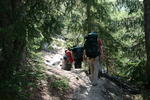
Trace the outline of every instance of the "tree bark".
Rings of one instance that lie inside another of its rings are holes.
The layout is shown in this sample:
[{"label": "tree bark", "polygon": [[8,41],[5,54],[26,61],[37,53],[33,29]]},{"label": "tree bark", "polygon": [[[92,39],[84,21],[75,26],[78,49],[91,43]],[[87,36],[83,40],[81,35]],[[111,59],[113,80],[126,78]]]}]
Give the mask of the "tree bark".
[{"label": "tree bark", "polygon": [[[0,14],[1,15],[0,26],[4,31],[3,30],[1,35],[2,43],[2,60],[0,62],[0,79],[6,80],[11,78],[12,76],[13,78],[14,71],[15,73],[20,66],[22,56],[24,48],[26,43],[25,44],[25,39],[26,35],[23,29],[22,25],[17,25],[19,20],[21,16],[17,16],[18,10],[21,4],[21,0],[3,0],[5,1],[0,1],[3,5],[3,7],[4,11],[1,13]],[[19,28],[22,31],[18,31]],[[9,28],[12,27],[14,28]]]},{"label": "tree bark", "polygon": [[146,67],[147,81],[150,86],[150,0],[144,0],[144,20],[145,24],[144,22],[145,37],[146,50],[147,56],[147,63]]},{"label": "tree bark", "polygon": [[86,7],[87,11],[87,31],[89,34],[92,30],[92,22],[91,9],[91,4],[90,0],[87,0],[87,9]]}]

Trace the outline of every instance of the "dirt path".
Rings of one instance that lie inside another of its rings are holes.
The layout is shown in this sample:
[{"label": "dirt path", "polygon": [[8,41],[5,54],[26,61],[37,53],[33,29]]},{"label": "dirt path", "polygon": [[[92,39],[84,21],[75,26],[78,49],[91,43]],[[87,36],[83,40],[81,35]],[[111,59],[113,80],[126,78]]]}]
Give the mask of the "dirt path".
[{"label": "dirt path", "polygon": [[[71,89],[72,87],[72,94],[71,92],[72,97],[69,97],[68,100],[124,100],[122,94],[121,96],[122,91],[116,85],[109,81],[105,79],[99,79],[98,84],[97,86],[92,86],[90,81],[88,77],[83,70],[80,69],[76,70],[69,71],[61,70],[61,61],[63,56],[64,50],[64,48],[55,48],[55,50],[48,52],[43,51],[44,55],[44,61],[47,66],[47,71],[45,72],[49,75],[52,75],[63,76],[69,79],[69,84]],[[59,99],[61,100],[61,98],[58,97],[57,99],[59,100]]]},{"label": "dirt path", "polygon": [[102,78],[98,80],[98,85],[96,86],[92,86],[88,76],[85,74],[84,70],[80,69],[74,69],[70,71],[66,71],[61,69],[61,64],[64,51],[64,48],[59,47],[55,47],[54,50],[52,50],[48,52],[42,51],[43,55],[44,63],[46,64],[45,68],[46,68],[45,72],[47,76],[53,76],[53,75],[57,77],[66,77],[69,81],[69,85],[70,89],[68,92],[60,94],[60,91],[55,90],[51,90],[49,84],[50,86],[51,82],[49,79],[43,80],[39,83],[41,83],[40,93],[37,89],[36,91],[38,91],[37,94],[35,94],[32,100],[132,100],[128,95],[124,95],[126,94],[120,88],[110,81],[106,79]]},{"label": "dirt path", "polygon": [[42,51],[44,62],[45,64],[51,67],[54,67],[61,68],[62,61],[65,50],[65,48],[59,47],[55,47],[54,49],[49,51],[50,52],[44,51]]}]

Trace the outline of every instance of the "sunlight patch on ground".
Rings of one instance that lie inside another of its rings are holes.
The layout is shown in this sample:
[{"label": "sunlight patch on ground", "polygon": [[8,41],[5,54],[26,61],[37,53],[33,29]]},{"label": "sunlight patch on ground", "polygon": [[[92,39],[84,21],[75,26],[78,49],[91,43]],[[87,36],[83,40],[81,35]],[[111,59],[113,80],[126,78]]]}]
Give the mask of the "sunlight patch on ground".
[{"label": "sunlight patch on ground", "polygon": [[53,49],[49,50],[48,51],[50,52],[42,51],[44,55],[44,63],[49,66],[52,67],[62,68],[61,67],[60,65],[62,65],[62,60],[64,55],[65,49],[66,48],[62,47],[62,45],[59,46],[55,44],[56,42],[59,43],[59,42],[63,44],[64,44],[64,41],[60,39],[55,39],[55,42],[51,44],[51,45]]}]

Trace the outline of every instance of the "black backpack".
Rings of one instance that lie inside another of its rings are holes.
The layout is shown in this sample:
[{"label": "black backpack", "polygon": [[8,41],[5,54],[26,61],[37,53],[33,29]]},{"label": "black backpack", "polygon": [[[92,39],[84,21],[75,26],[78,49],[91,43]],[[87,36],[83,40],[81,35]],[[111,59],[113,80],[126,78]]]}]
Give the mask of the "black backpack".
[{"label": "black backpack", "polygon": [[97,33],[90,33],[85,37],[85,41],[84,48],[86,52],[86,56],[91,58],[95,58],[100,54],[99,49],[98,43],[97,39],[98,37]]},{"label": "black backpack", "polygon": [[74,56],[75,61],[83,61],[83,47],[75,47],[73,49],[72,47],[72,51]]}]

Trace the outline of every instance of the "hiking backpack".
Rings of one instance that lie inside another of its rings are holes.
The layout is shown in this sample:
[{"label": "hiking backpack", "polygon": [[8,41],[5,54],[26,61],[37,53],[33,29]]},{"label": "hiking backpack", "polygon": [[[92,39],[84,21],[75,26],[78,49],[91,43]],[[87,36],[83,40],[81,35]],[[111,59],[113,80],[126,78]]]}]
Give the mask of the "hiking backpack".
[{"label": "hiking backpack", "polygon": [[83,47],[74,47],[72,50],[72,51],[74,55],[74,59],[77,61],[83,61]]},{"label": "hiking backpack", "polygon": [[85,41],[84,48],[86,52],[86,56],[91,58],[95,58],[100,54],[99,49],[98,43],[97,39],[98,37],[97,33],[96,33],[92,32],[94,33],[90,33],[85,37]]}]

